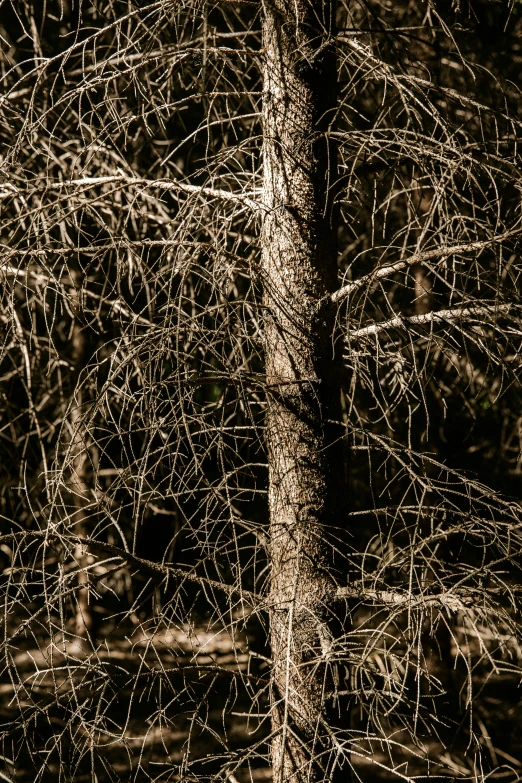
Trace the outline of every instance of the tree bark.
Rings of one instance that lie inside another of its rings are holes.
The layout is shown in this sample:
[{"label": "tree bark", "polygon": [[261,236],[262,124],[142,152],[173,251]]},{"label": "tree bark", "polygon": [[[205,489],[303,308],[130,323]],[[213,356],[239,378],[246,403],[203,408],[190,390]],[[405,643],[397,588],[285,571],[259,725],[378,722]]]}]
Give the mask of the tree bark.
[{"label": "tree bark", "polygon": [[[432,311],[432,285],[430,277],[424,265],[419,263],[414,265],[412,269],[414,279],[415,305],[415,315],[424,315]],[[431,205],[432,197],[422,191],[418,181],[412,177],[412,200],[418,222],[420,227],[415,232],[417,235],[417,252],[421,251],[426,232]]]},{"label": "tree bark", "polygon": [[[75,398],[72,402],[70,413],[72,470],[71,487],[73,497],[75,530],[78,536],[84,538],[88,537],[88,514],[86,510],[89,500],[89,489],[87,481],[88,467],[88,458],[86,444],[81,421],[83,398],[82,385],[78,383],[75,393]],[[78,566],[78,589],[75,622],[75,639],[69,651],[79,653],[92,649],[91,636],[93,621],[92,611],[89,600],[89,581],[87,569],[94,559],[82,545],[77,545],[74,555]],[[78,378],[85,364],[86,356],[86,339],[79,319],[81,282],[81,275],[77,270],[71,270],[72,285],[71,298],[74,315],[71,338],[72,348],[72,358]]]},{"label": "tree bark", "polygon": [[[331,575],[333,539],[339,532],[346,493],[341,432],[332,422],[340,420],[339,360],[334,337],[335,314],[327,296],[335,290],[337,279],[337,227],[334,200],[337,175],[335,147],[328,134],[336,115],[335,0],[264,0],[264,86],[263,109],[264,202],[267,207],[262,229],[267,395],[266,433],[269,469],[271,587],[272,711],[273,733],[272,758],[274,783],[314,783],[340,777],[334,744],[325,721],[327,694],[332,692],[332,679],[327,661],[333,638],[327,610],[335,585]],[[341,779],[347,780],[346,766]]]}]

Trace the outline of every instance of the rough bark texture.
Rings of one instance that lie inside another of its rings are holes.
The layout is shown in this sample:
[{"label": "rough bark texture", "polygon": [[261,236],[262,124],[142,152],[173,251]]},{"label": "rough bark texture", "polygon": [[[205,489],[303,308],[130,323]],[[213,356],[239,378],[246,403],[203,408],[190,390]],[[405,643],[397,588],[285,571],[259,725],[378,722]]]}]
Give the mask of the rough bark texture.
[{"label": "rough bark texture", "polygon": [[[81,423],[81,412],[83,400],[81,385],[76,389],[76,397],[72,404],[70,414],[72,467],[71,488],[73,494],[75,531],[81,537],[88,537],[88,514],[86,510],[89,500],[89,489],[87,481],[88,461]],[[75,641],[70,649],[79,652],[92,649],[90,635],[93,623],[92,612],[89,600],[88,584],[89,580],[87,570],[93,561],[92,556],[80,544],[75,551],[75,558],[78,565],[78,581],[79,587],[75,623]],[[78,376],[84,366],[86,357],[86,341],[82,326],[78,318],[79,308],[79,292],[81,288],[81,275],[73,269],[71,275],[74,286],[71,290],[71,301],[75,317],[72,329],[72,359]]]},{"label": "rough bark texture", "polygon": [[274,783],[300,783],[334,779],[332,743],[324,724],[326,695],[332,688],[326,659],[331,641],[327,612],[328,598],[334,588],[330,575],[329,536],[339,529],[345,494],[340,432],[328,422],[339,419],[339,372],[334,346],[334,312],[323,303],[337,285],[336,221],[333,200],[336,177],[335,149],[327,134],[336,116],[336,73],[333,0],[266,0],[264,4],[264,198],[267,208],[262,237],[266,313],[265,340],[268,401],[266,425],[269,466],[269,494],[271,537],[271,641],[273,664],[272,712],[274,733],[273,752]]},{"label": "rough bark texture", "polygon": [[[415,264],[412,269],[414,281],[414,285],[415,297],[414,302],[416,315],[423,315],[432,311],[432,285],[430,277],[424,265],[420,264]],[[421,250],[427,227],[428,218],[432,204],[432,200],[431,196],[424,192],[416,179],[412,179],[412,201],[419,226],[416,230],[419,251]]]}]

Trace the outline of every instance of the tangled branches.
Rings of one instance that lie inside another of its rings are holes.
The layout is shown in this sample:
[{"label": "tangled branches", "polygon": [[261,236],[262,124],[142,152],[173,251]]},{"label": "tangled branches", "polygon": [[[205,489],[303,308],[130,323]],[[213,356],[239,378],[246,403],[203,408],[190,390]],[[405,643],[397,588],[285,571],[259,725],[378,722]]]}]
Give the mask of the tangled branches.
[{"label": "tangled branches", "polygon": [[[338,224],[338,276],[332,291],[322,279],[309,323],[331,348],[342,403],[321,406],[337,469],[339,519],[329,526],[312,504],[298,510],[305,551],[320,551],[311,583],[326,585],[303,607],[274,590],[274,455],[280,433],[266,439],[267,408],[275,403],[314,412],[324,378],[278,378],[267,346],[276,308],[284,310],[289,334],[298,308],[266,261],[269,231],[288,230],[286,253],[307,233],[297,204],[268,192],[267,69],[266,15],[274,3],[183,0],[144,3],[110,0],[82,2],[12,0],[1,7],[0,98],[2,241],[0,249],[1,307],[0,490],[3,626],[0,779],[23,781],[260,781],[270,777],[274,749],[307,746],[302,769],[288,773],[287,782],[342,780],[520,779],[521,743],[513,728],[519,722],[521,558],[520,276],[520,101],[514,44],[522,23],[518,2],[500,23],[493,17],[497,4],[399,3],[338,1],[335,26],[316,20],[327,51],[336,49],[337,103],[318,121],[331,158],[324,223]],[[316,713],[301,722],[290,691],[304,680],[314,682]],[[303,48],[291,53],[293,75],[305,83],[313,69]],[[284,656],[277,644],[298,608],[303,637],[288,633]],[[277,0],[290,25],[295,4]]]}]

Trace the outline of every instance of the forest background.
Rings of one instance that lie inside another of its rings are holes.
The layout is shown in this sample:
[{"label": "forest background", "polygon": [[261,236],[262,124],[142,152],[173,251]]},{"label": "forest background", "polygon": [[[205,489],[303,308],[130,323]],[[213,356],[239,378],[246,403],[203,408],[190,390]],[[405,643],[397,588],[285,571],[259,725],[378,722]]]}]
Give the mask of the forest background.
[{"label": "forest background", "polygon": [[0,526],[2,625],[0,680],[0,779],[22,781],[251,781],[504,780],[522,780],[520,599],[522,436],[520,380],[520,176],[522,4],[492,0],[236,0],[0,0],[1,257]]}]

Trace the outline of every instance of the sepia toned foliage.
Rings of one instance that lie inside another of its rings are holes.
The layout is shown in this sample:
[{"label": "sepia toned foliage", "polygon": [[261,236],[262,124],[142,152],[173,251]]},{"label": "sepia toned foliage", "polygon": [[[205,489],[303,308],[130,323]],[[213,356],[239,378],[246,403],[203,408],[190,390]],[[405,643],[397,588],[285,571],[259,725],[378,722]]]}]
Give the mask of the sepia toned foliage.
[{"label": "sepia toned foliage", "polygon": [[521,775],[521,452],[520,151],[522,111],[518,82],[522,12],[519,2],[335,0],[5,0],[0,3],[1,277],[0,520],[2,623],[0,682],[0,781],[246,781],[519,780]]}]

